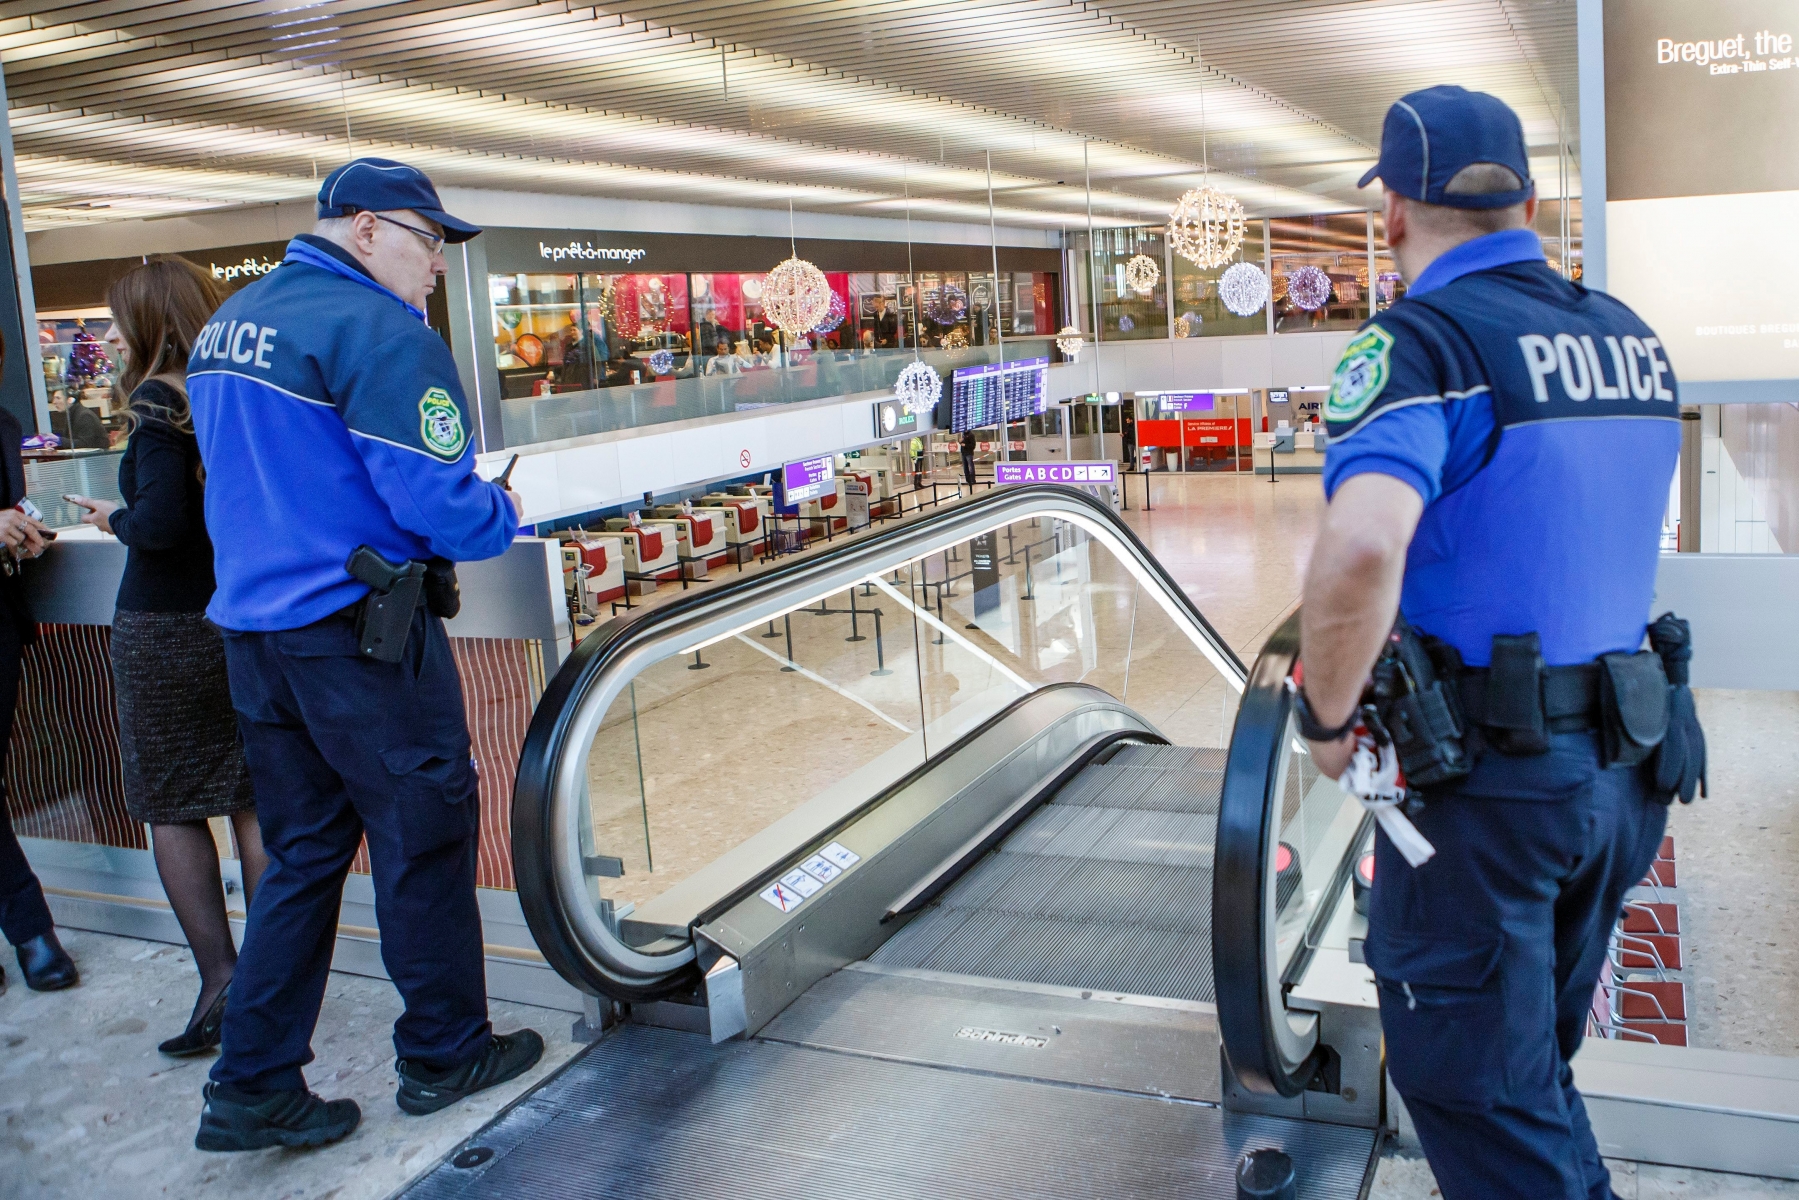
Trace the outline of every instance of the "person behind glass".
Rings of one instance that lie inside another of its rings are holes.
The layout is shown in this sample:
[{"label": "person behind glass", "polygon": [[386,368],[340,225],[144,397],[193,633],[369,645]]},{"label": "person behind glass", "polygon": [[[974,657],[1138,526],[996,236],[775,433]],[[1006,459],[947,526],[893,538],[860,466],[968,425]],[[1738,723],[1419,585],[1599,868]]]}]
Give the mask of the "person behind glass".
[{"label": "person behind glass", "polygon": [[899,343],[899,324],[897,311],[889,307],[889,296],[876,294],[873,298],[874,311],[870,318],[869,330],[873,335],[875,348],[886,349],[897,348]]},{"label": "person behind glass", "polygon": [[973,430],[965,430],[961,436],[959,449],[965,481],[970,491],[974,489],[976,478],[975,458],[976,452],[976,440]]},{"label": "person behind glass", "polygon": [[49,396],[51,431],[61,439],[64,448],[87,449],[107,449],[111,444],[103,421],[93,409],[73,399],[67,390],[57,389]]},{"label": "person behind glass", "polygon": [[[14,948],[28,987],[43,992],[70,987],[79,981],[78,971],[56,937],[52,918],[41,887],[13,832],[9,810],[0,784],[0,933]],[[9,744],[24,648],[36,640],[36,625],[23,594],[17,569],[0,575],[0,780],[4,777],[5,754]],[[48,545],[46,528],[14,507],[25,495],[23,466],[20,451],[23,433],[18,419],[0,407],[0,464],[5,470],[0,483],[0,543],[14,560],[37,558]],[[4,358],[4,343],[0,341],[0,363]],[[0,969],[0,989],[6,982]]]},{"label": "person behind glass", "polygon": [[107,297],[115,321],[106,338],[120,362],[119,384],[129,397],[126,420],[130,438],[117,470],[122,503],[79,496],[67,498],[89,511],[81,520],[117,537],[128,549],[110,637],[126,804],[132,820],[149,825],[158,874],[201,974],[199,995],[183,1032],[159,1044],[162,1053],[180,1057],[212,1050],[220,1042],[227,992],[237,961],[210,818],[229,817],[239,852],[246,912],[267,864],[231,698],[222,638],[204,615],[215,589],[213,547],[204,523],[204,486],[185,382],[189,352],[223,295],[211,276],[183,259],[159,259],[134,269],[113,283]]}]

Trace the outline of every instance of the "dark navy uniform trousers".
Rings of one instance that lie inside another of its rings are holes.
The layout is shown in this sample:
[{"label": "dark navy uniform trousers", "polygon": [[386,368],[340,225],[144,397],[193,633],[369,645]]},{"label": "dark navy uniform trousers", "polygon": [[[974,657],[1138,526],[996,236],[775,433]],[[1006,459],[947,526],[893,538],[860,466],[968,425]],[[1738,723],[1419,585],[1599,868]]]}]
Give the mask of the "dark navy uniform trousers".
[{"label": "dark navy uniform trousers", "polygon": [[1367,954],[1377,978],[1389,1072],[1406,1105],[1446,1200],[1610,1200],[1613,1193],[1569,1065],[1581,1042],[1611,932],[1626,892],[1646,875],[1663,835],[1667,808],[1650,798],[1642,768],[1599,768],[1595,734],[1556,734],[1549,754],[1510,758],[1488,751],[1461,785],[1429,796],[1415,823],[1438,853],[1420,868],[1411,868],[1383,835],[1379,835]]},{"label": "dark navy uniform trousers", "polygon": [[352,622],[336,616],[290,632],[224,634],[229,674],[270,866],[255,894],[227,1006],[221,1054],[211,1078],[251,1091],[300,1090],[332,957],[344,878],[366,834],[385,966],[406,1006],[393,1031],[396,1056],[441,1067],[470,1061],[489,1040],[482,940],[475,890],[478,805],[460,682],[441,620],[421,611],[415,618],[404,662],[390,665],[361,658]]}]

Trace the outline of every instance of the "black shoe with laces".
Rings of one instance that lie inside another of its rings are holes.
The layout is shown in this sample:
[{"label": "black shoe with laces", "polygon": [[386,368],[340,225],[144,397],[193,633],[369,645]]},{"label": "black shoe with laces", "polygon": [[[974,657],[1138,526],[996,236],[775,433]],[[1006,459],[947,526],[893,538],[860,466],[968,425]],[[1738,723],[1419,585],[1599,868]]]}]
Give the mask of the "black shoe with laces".
[{"label": "black shoe with laces", "polygon": [[513,1079],[527,1071],[541,1059],[544,1049],[543,1039],[535,1030],[525,1029],[512,1034],[494,1035],[478,1057],[468,1063],[446,1070],[437,1070],[403,1059],[395,1063],[400,1085],[395,1101],[403,1111],[412,1115],[425,1115],[442,1109],[470,1095]]},{"label": "black shoe with laces", "polygon": [[221,1044],[223,1019],[227,1001],[229,984],[225,986],[204,1013],[197,1014],[184,1032],[159,1044],[158,1051],[172,1057],[185,1057],[215,1049]]},{"label": "black shoe with laces", "polygon": [[360,1109],[352,1099],[327,1101],[305,1090],[268,1093],[246,1093],[222,1083],[207,1083],[202,1090],[206,1100],[194,1146],[199,1150],[228,1152],[260,1149],[270,1147],[315,1147],[342,1139],[356,1128],[360,1120]]}]

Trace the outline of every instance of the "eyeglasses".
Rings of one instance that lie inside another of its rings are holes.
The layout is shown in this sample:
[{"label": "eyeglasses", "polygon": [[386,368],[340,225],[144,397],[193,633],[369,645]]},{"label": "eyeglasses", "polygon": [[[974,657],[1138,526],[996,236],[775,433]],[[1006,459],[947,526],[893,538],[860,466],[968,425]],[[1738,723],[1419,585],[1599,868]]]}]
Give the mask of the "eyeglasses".
[{"label": "eyeglasses", "polygon": [[446,240],[443,234],[435,234],[430,232],[391,218],[379,213],[371,213],[376,219],[402,228],[420,237],[426,243],[430,253],[437,253],[443,246]]}]

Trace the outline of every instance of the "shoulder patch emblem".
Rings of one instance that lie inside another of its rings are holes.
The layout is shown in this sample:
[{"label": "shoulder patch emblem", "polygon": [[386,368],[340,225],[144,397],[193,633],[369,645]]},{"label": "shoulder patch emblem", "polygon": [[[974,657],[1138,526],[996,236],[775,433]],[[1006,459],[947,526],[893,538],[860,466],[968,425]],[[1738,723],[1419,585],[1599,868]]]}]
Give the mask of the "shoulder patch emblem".
[{"label": "shoulder patch emblem", "polygon": [[419,404],[421,415],[421,434],[424,445],[431,453],[450,461],[458,459],[466,446],[467,438],[459,408],[446,390],[438,386],[426,390]]},{"label": "shoulder patch emblem", "polygon": [[1361,415],[1381,393],[1389,379],[1389,355],[1394,342],[1393,336],[1379,326],[1370,326],[1348,343],[1336,369],[1325,408],[1325,420],[1336,422],[1352,420]]}]

